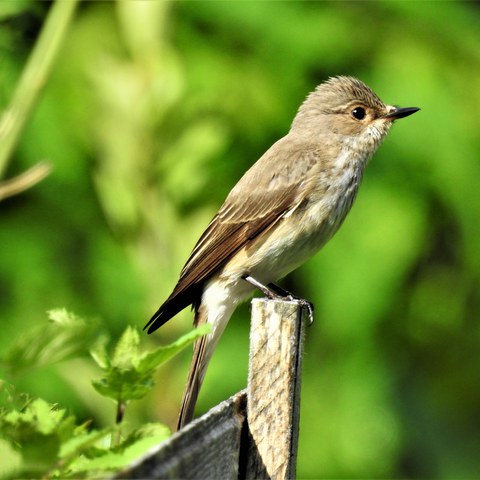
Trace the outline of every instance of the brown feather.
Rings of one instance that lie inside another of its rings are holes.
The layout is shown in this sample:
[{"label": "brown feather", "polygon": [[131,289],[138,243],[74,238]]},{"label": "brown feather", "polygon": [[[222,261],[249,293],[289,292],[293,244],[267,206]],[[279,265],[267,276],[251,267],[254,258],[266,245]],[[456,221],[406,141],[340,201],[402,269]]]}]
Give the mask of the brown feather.
[{"label": "brown feather", "polygon": [[[181,272],[179,280],[172,293],[152,317],[146,327],[150,334],[187,306],[199,302],[205,282],[214,274],[225,265],[228,260],[240,250],[249,246],[256,237],[271,228],[289,211],[297,206],[305,196],[306,187],[305,172],[317,162],[320,154],[317,150],[309,149],[302,142],[302,149],[298,148],[295,141],[287,136],[277,142],[266,153],[242,178],[233,189],[219,211],[200,238]],[[296,169],[279,172],[274,167],[278,162],[288,165],[295,165]],[[289,162],[280,161],[278,156],[289,156]],[[248,198],[245,198],[245,191],[250,192]]]},{"label": "brown feather", "polygon": [[[203,379],[201,375],[206,365],[204,361],[206,348],[209,338],[204,336],[197,340],[194,345],[193,355],[182,399],[182,402],[177,423],[177,430],[179,430],[193,419],[195,407],[197,400],[201,384]],[[198,309],[195,315],[195,323],[201,323],[199,316]]]}]

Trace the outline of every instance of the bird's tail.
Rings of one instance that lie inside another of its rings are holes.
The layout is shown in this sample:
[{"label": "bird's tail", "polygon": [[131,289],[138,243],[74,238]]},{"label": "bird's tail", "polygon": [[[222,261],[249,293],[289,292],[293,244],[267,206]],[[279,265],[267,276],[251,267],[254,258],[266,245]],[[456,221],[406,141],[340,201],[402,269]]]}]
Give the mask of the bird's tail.
[{"label": "bird's tail", "polygon": [[[198,339],[194,344],[194,349],[193,356],[188,375],[183,395],[182,403],[179,415],[177,426],[178,430],[191,421],[194,415],[194,411],[198,396],[206,371],[207,367],[216,345],[219,337],[218,332],[213,332]],[[195,325],[198,326],[207,322],[207,316],[204,308],[201,305],[195,314]]]},{"label": "bird's tail", "polygon": [[183,395],[182,403],[177,424],[177,430],[179,430],[193,419],[195,406],[203,379],[200,375],[200,370],[202,367],[204,356],[206,337],[203,337],[195,342],[193,357]]},{"label": "bird's tail", "polygon": [[191,364],[183,396],[181,408],[177,425],[179,429],[192,420],[197,399],[207,368],[208,364],[218,342],[236,306],[241,299],[239,292],[232,292],[231,288],[220,283],[216,282],[206,286],[203,293],[201,302],[195,306],[195,314],[194,325],[199,326],[207,323],[212,326],[211,332],[197,340],[194,344],[193,358]]}]

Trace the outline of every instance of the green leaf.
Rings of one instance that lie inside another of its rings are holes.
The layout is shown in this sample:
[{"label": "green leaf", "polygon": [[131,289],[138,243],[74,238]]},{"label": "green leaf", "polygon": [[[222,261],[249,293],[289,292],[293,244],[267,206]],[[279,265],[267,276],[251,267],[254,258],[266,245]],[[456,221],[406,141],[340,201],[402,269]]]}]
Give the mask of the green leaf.
[{"label": "green leaf", "polygon": [[104,376],[91,382],[97,392],[104,396],[123,403],[144,397],[154,385],[153,375],[157,367],[166,361],[195,340],[210,331],[210,326],[205,325],[186,334],[171,344],[146,353],[140,353],[139,348],[140,338],[136,329],[128,327],[115,347],[112,360],[108,361],[104,340],[99,341],[91,353],[95,360],[104,369]]},{"label": "green leaf", "polygon": [[76,356],[85,354],[94,337],[97,326],[94,322],[87,324],[85,321],[64,309],[57,309],[48,312],[50,323],[39,326],[31,331],[24,334],[18,339],[13,344],[3,357],[2,362],[12,375],[21,373],[29,369],[38,368],[65,360]]},{"label": "green leaf", "polygon": [[138,364],[139,356],[139,349],[140,339],[138,331],[129,325],[118,342],[115,348],[112,360],[112,367],[119,370],[125,370],[133,368]]},{"label": "green leaf", "polygon": [[202,336],[207,334],[211,331],[211,327],[209,324],[205,324],[200,326],[184,335],[171,344],[166,346],[159,347],[154,351],[144,354],[139,365],[139,371],[145,373],[149,373],[178,353],[184,348],[189,345]]},{"label": "green leaf", "polygon": [[73,460],[81,455],[88,449],[98,445],[98,443],[106,438],[105,445],[106,446],[110,444],[110,434],[118,427],[110,427],[99,430],[86,431],[86,426],[82,426],[82,431],[77,431],[74,436],[64,442],[61,447],[59,456],[63,459],[67,461]]},{"label": "green leaf", "polygon": [[35,399],[22,411],[14,410],[4,414],[1,419],[3,427],[12,426],[11,434],[21,443],[23,433],[22,428],[44,434],[51,434],[60,424],[65,414],[65,410],[58,409],[41,399]]},{"label": "green leaf", "polygon": [[142,440],[155,438],[158,442],[162,441],[167,438],[171,435],[171,431],[166,425],[158,423],[148,423],[141,426],[130,433],[125,439],[114,451],[123,451],[127,448],[129,448],[136,443]]},{"label": "green leaf", "polygon": [[3,437],[22,455],[22,470],[32,475],[39,472],[53,468],[58,460],[61,444],[73,435],[75,429],[73,416],[65,416],[65,410],[59,409],[41,399],[35,399],[21,411],[15,410],[4,412],[0,417],[0,431]]},{"label": "green leaf", "polygon": [[98,477],[101,472],[116,470],[129,466],[132,462],[148,452],[151,448],[159,444],[169,437],[171,433],[169,429],[165,425],[159,424],[146,424],[133,432],[116,448],[104,453],[98,452],[95,458],[80,457],[69,466],[69,471],[73,474],[90,473],[95,472]]},{"label": "green leaf", "polygon": [[18,474],[22,464],[21,460],[21,456],[19,452],[15,450],[11,444],[8,441],[0,439],[1,462],[0,463],[0,478],[19,478]]},{"label": "green leaf", "polygon": [[106,347],[108,342],[108,336],[102,334],[94,343],[90,350],[90,354],[95,362],[103,369],[109,368],[110,364],[110,360],[108,356]]},{"label": "green leaf", "polygon": [[103,396],[114,399],[115,401],[123,403],[133,400],[143,398],[150,390],[155,385],[151,376],[140,375],[136,370],[119,371],[113,368],[107,375],[99,380],[93,380],[92,384],[96,391]]},{"label": "green leaf", "polygon": [[[5,385],[2,385],[2,393],[7,392],[8,396],[7,401],[0,411],[0,437],[1,457],[0,468],[0,478],[6,478],[7,474],[11,478],[38,478],[42,477],[55,478],[66,478],[70,473],[70,464],[81,458],[89,459],[104,456],[109,452],[111,441],[111,435],[119,426],[96,430],[88,431],[89,422],[76,426],[74,416],[66,415],[66,411],[58,408],[41,399],[32,400],[20,410],[14,406],[19,402],[15,395],[9,393]],[[130,443],[134,443],[136,437],[129,435]],[[24,403],[24,396],[19,397]],[[136,436],[141,439],[141,434]]]}]

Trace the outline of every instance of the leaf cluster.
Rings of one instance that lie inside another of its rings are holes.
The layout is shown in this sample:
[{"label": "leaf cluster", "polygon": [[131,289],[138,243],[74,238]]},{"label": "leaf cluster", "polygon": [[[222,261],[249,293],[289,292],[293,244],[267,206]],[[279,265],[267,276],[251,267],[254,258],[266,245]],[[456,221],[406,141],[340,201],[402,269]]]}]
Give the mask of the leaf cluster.
[{"label": "leaf cluster", "polygon": [[158,347],[154,351],[142,352],[139,347],[140,338],[137,330],[131,326],[127,328],[118,342],[110,358],[106,348],[107,341],[106,337],[100,337],[91,350],[91,355],[103,372],[103,376],[98,380],[92,382],[95,389],[102,395],[113,399],[120,404],[125,404],[130,401],[142,398],[150,391],[154,384],[153,375],[158,367],[200,336],[206,334],[210,329],[209,325],[204,325],[184,335],[168,346]]},{"label": "leaf cluster", "polygon": [[[167,346],[161,346],[149,351],[142,350],[138,331],[131,327],[127,328],[109,354],[106,335],[101,335],[90,347],[90,355],[103,372],[101,378],[92,381],[95,390],[103,396],[113,399],[117,406],[116,424],[99,429],[91,428],[91,422],[77,423],[74,415],[68,413],[66,409],[49,403],[42,399],[16,393],[13,385],[2,380],[0,384],[0,447],[2,451],[2,466],[0,470],[0,478],[97,478],[126,467],[134,460],[169,436],[171,431],[164,425],[156,423],[147,423],[125,434],[126,427],[123,421],[125,409],[130,401],[143,398],[154,385],[154,375],[160,366],[196,339],[208,332],[207,326],[191,331]],[[2,360],[8,371],[18,374],[27,368],[38,368],[53,363],[67,360],[82,354],[91,341],[90,335],[93,327],[80,318],[64,310],[55,310],[48,313],[51,321],[47,328],[39,329],[27,337],[19,338]],[[13,368],[18,361],[21,368]]]}]

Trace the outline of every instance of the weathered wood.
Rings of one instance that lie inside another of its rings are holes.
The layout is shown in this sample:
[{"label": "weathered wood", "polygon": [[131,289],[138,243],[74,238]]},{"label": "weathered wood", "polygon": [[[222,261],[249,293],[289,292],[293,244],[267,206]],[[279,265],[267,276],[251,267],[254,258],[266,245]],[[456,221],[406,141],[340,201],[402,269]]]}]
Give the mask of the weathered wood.
[{"label": "weathered wood", "polygon": [[301,374],[301,365],[303,350],[303,335],[305,323],[302,308],[297,302],[263,299],[253,299],[252,304],[252,318],[250,342],[250,357],[247,396],[247,413],[249,444],[249,452],[247,456],[246,478],[269,478],[278,480],[295,478],[298,440]]},{"label": "weathered wood", "polygon": [[154,449],[142,458],[134,465],[118,474],[115,478],[120,479],[196,479],[203,480],[208,479],[237,480],[239,476],[239,467],[240,445],[246,414],[246,392],[243,390],[215,407],[200,418],[191,423]]},{"label": "weathered wood", "polygon": [[128,468],[117,475],[115,479],[200,479],[225,480],[264,479],[285,480],[295,478],[298,438],[301,367],[303,348],[304,317],[301,306],[296,301],[253,299],[252,304],[248,387],[215,407],[203,416],[189,424]]}]

